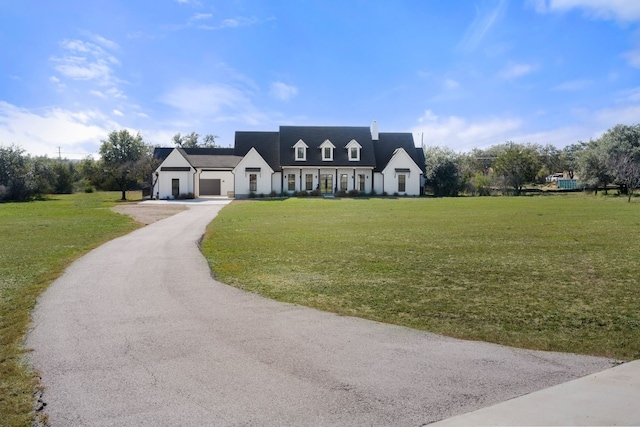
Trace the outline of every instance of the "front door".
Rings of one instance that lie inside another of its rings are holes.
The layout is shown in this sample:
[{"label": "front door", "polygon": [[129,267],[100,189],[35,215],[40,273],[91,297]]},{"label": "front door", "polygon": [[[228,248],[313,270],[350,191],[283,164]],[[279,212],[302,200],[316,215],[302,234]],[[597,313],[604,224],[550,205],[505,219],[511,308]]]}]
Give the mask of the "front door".
[{"label": "front door", "polygon": [[331,174],[321,174],[320,177],[320,189],[321,193],[325,194],[329,193],[333,193],[333,175]]},{"label": "front door", "polygon": [[172,195],[175,199],[176,198],[179,196],[180,192],[180,188],[179,179],[172,179]]}]

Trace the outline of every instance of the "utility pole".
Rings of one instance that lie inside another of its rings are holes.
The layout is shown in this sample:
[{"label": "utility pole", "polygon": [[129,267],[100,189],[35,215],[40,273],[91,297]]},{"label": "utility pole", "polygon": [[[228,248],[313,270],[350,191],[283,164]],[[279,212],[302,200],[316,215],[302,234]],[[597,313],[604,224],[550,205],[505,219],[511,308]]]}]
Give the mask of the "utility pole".
[{"label": "utility pole", "polygon": [[58,146],[58,157],[60,161],[61,159],[61,148],[62,147]]}]

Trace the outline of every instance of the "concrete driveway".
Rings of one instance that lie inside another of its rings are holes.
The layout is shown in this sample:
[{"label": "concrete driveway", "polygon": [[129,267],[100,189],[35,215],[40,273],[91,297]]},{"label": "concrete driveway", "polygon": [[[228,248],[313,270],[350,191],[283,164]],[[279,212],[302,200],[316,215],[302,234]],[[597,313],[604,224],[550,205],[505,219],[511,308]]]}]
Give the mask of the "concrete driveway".
[{"label": "concrete driveway", "polygon": [[608,359],[564,354],[529,351],[478,342],[461,341],[414,330],[321,312],[300,306],[279,303],[229,287],[214,280],[196,242],[225,202],[211,202],[190,205],[189,209],[103,245],[74,263],[40,298],[34,314],[33,329],[27,339],[32,364],[41,372],[46,408],[52,426],[161,426],[321,425],[358,426],[419,426],[476,409],[611,367]]}]

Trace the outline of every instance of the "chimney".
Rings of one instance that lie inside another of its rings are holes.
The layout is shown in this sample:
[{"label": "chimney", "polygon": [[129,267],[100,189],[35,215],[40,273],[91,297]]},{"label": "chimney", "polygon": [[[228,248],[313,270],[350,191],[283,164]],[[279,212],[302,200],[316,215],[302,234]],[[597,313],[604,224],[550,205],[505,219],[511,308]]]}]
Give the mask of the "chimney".
[{"label": "chimney", "polygon": [[372,140],[376,141],[379,139],[378,124],[376,120],[374,120],[371,125],[371,134]]}]

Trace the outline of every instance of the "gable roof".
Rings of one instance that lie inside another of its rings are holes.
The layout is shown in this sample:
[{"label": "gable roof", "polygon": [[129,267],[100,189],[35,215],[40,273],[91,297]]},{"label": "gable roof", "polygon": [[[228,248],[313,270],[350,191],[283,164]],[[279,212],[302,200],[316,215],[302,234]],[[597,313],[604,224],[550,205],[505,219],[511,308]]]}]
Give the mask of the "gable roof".
[{"label": "gable roof", "polygon": [[374,141],[376,164],[374,171],[381,172],[390,161],[396,149],[403,148],[421,170],[424,174],[425,165],[424,156],[421,148],[416,147],[411,133],[379,133],[379,141]]},{"label": "gable roof", "polygon": [[[324,126],[280,126],[280,161],[283,166],[325,166],[329,164],[333,166],[360,166],[375,167],[375,159],[373,151],[373,144],[369,127],[346,127]],[[360,161],[349,160],[348,152],[345,148],[350,141],[355,139],[362,147]],[[296,161],[293,146],[301,139],[309,146],[305,161]],[[335,147],[333,157],[333,161],[329,162],[322,160],[320,147],[328,139]]]},{"label": "gable roof", "polygon": [[235,155],[243,157],[249,152],[251,148],[255,148],[261,156],[269,165],[275,171],[281,171],[280,162],[279,137],[279,132],[236,131],[235,136],[235,146],[234,151]]},{"label": "gable roof", "polygon": [[170,153],[176,150],[183,156],[192,167],[206,169],[232,169],[238,164],[242,157],[234,155],[234,148],[190,148],[156,147],[154,150],[154,158],[159,160],[161,164],[166,160]]}]

